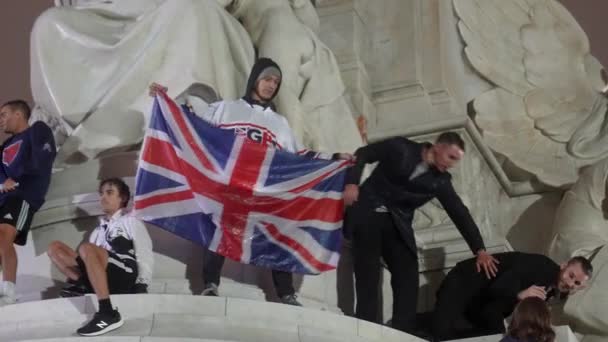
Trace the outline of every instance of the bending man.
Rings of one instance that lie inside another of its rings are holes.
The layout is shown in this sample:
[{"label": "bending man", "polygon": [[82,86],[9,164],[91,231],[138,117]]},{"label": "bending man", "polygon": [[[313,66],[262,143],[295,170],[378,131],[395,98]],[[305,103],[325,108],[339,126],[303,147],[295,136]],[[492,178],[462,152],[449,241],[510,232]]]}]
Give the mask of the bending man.
[{"label": "bending man", "polygon": [[[448,170],[461,160],[464,155],[464,142],[456,132],[445,132],[438,137],[435,144],[414,142],[404,138],[394,138],[364,146],[356,151],[356,164],[348,171],[344,196],[345,204],[349,205],[347,233],[352,234],[357,301],[356,314],[358,318],[378,323],[379,282],[381,275],[381,257],[385,260],[391,275],[391,284],[393,292],[393,306],[392,327],[411,333],[416,329],[416,313],[419,282],[417,248],[412,223],[415,210],[434,198],[438,199],[477,257],[477,271],[483,269],[487,277],[493,276],[496,271],[496,260],[486,252],[479,230],[468,210],[453,188]],[[379,164],[361,187],[359,196],[359,184],[364,165],[375,162]]]}]

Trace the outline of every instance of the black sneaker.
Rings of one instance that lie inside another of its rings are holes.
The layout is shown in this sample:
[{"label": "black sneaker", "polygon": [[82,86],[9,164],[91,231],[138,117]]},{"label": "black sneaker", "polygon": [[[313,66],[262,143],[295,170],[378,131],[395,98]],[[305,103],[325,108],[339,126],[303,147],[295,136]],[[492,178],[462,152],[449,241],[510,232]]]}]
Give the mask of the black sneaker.
[{"label": "black sneaker", "polygon": [[297,301],[297,296],[294,294],[290,295],[287,295],[280,298],[280,301],[284,304],[295,306],[300,306],[301,308],[302,304],[301,303]]},{"label": "black sneaker", "polygon": [[209,283],[205,284],[204,288],[201,294],[201,295],[206,296],[219,296],[219,294],[218,285],[214,283]]},{"label": "black sneaker", "polygon": [[84,296],[87,292],[88,294],[88,290],[84,285],[80,284],[75,284],[77,285],[73,285],[62,288],[59,294],[60,297],[69,298],[67,297],[71,297]]},{"label": "black sneaker", "polygon": [[124,324],[124,322],[121,317],[118,311],[114,310],[113,312],[109,313],[103,313],[99,312],[95,313],[94,317],[85,325],[77,330],[77,333],[82,336],[94,336],[101,335],[119,328]]},{"label": "black sneaker", "polygon": [[133,293],[138,294],[144,294],[148,293],[148,285],[143,283],[136,283],[133,288],[132,291]]}]

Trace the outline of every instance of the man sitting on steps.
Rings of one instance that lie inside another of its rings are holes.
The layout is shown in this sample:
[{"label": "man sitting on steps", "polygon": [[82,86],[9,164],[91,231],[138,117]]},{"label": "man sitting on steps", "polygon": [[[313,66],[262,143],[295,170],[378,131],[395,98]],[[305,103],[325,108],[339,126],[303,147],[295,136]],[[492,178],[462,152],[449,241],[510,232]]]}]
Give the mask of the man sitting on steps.
[{"label": "man sitting on steps", "polygon": [[[50,244],[48,254],[53,263],[67,276],[74,285],[70,291],[73,295],[95,292],[99,301],[99,310],[91,321],[77,331],[79,335],[88,336],[100,335],[119,328],[124,323],[119,312],[111,305],[110,294],[118,294],[144,292],[151,279],[153,266],[152,242],[143,223],[124,211],[130,198],[129,188],[121,179],[111,178],[102,181],[99,186],[100,202],[105,215],[89,237],[89,241],[80,245],[77,252],[62,242],[56,240]],[[80,292],[76,288],[83,288]]]}]

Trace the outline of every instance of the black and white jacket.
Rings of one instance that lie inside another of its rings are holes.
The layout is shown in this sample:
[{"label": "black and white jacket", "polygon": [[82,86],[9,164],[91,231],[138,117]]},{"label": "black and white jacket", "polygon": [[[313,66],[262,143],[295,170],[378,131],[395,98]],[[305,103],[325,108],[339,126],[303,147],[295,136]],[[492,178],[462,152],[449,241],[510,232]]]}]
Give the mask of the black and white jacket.
[{"label": "black and white jacket", "polygon": [[138,274],[137,283],[150,284],[153,271],[154,262],[151,239],[143,222],[130,214],[126,214],[123,210],[119,210],[110,218],[101,217],[100,224],[93,231],[89,238],[89,242],[106,250],[113,253],[121,259],[132,260],[136,261],[138,270]]}]

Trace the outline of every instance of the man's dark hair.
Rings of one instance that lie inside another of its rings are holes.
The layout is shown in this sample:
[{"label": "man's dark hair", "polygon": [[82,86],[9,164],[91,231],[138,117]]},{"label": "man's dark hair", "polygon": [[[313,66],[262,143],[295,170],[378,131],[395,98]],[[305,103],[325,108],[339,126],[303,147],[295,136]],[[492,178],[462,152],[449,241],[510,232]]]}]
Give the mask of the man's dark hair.
[{"label": "man's dark hair", "polygon": [[31,114],[31,109],[27,102],[23,100],[17,99],[19,100],[12,100],[7,102],[3,104],[0,108],[3,108],[8,106],[11,110],[16,111],[21,111],[24,115],[26,120],[29,121]]},{"label": "man's dark hair", "polygon": [[458,133],[449,131],[450,132],[445,132],[440,134],[437,138],[435,143],[438,144],[456,145],[458,147],[464,152],[465,150],[465,143]]},{"label": "man's dark hair", "polygon": [[122,179],[118,178],[107,178],[100,182],[98,191],[101,192],[102,187],[106,184],[112,186],[112,185],[116,187],[121,198],[121,208],[125,208],[130,200],[130,190],[128,186]]},{"label": "man's dark hair", "polygon": [[592,278],[593,272],[593,267],[591,263],[587,258],[580,256],[575,256],[568,261],[568,265],[571,265],[577,263],[581,266],[582,269],[584,274],[588,276],[590,278]]}]

